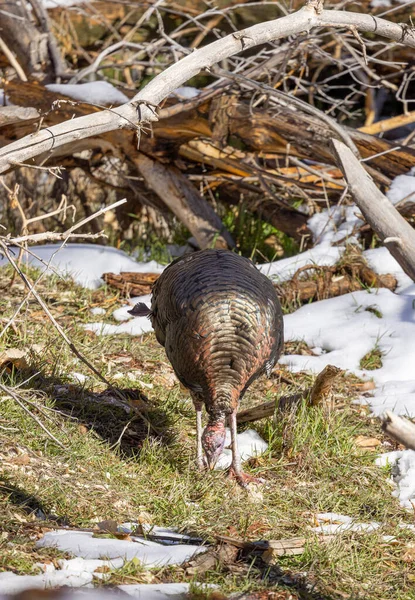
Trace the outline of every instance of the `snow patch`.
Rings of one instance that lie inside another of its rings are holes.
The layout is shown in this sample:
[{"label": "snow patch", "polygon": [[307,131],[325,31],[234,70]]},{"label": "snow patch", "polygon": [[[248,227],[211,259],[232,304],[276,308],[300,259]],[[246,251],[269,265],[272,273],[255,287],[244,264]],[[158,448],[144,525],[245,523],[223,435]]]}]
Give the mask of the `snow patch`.
[{"label": "snow patch", "polygon": [[123,104],[129,101],[129,98],[111,84],[105,81],[96,81],[92,82],[75,84],[47,84],[46,88],[52,91],[69,97],[76,101],[106,106]]},{"label": "snow patch", "polygon": [[[249,458],[261,455],[267,450],[268,445],[259,435],[255,430],[249,429],[237,435],[238,446],[242,461],[247,461]],[[226,430],[225,447],[215,466],[215,469],[226,469],[231,465],[232,459],[232,452],[230,447],[231,441],[231,436],[230,431],[227,427]]]},{"label": "snow patch", "polygon": [[369,533],[379,528],[379,523],[375,522],[365,523],[357,522],[351,517],[335,513],[320,513],[316,515],[319,526],[310,529],[317,534],[332,535],[346,531],[359,532],[364,532]]},{"label": "snow patch", "polygon": [[415,451],[411,450],[403,450],[382,454],[375,462],[381,466],[392,465],[392,479],[398,488],[391,494],[398,498],[401,504],[412,511],[415,506]]},{"label": "snow patch", "polygon": [[179,544],[174,546],[166,546],[137,536],[132,537],[133,541],[93,537],[93,532],[58,530],[45,533],[44,537],[37,542],[37,547],[55,547],[63,551],[85,559],[117,559],[121,558],[127,561],[137,558],[144,567],[151,567],[182,564],[194,555],[206,550],[200,546]]},{"label": "snow patch", "polygon": [[394,205],[402,201],[406,202],[415,203],[415,167],[409,173],[397,176],[392,182],[389,190],[386,194],[388,198]]},{"label": "snow patch", "polygon": [[339,260],[343,253],[345,247],[332,247],[328,244],[320,244],[314,248],[304,252],[295,256],[268,263],[257,265],[260,271],[265,275],[276,281],[281,282],[290,279],[299,268],[310,263],[322,266],[332,266]]},{"label": "snow patch", "polygon": [[[101,277],[104,272],[111,272],[117,274],[125,271],[162,273],[164,267],[154,261],[144,262],[137,262],[124,252],[114,248],[95,244],[67,244],[62,249],[60,244],[47,244],[40,246],[31,246],[31,250],[41,261],[28,254],[24,254],[23,262],[42,271],[46,268],[41,260],[53,267],[60,275],[72,277],[75,282],[88,289],[96,289],[104,283]],[[0,267],[8,264],[7,259],[0,255]]]}]

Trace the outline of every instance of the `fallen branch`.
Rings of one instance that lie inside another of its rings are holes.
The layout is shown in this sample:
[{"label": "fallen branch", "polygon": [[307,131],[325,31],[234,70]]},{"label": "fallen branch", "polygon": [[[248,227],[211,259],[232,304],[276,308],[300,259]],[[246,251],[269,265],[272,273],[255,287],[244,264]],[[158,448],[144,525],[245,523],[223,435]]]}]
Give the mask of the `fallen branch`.
[{"label": "fallen branch", "polygon": [[148,185],[190,231],[195,238],[200,248],[204,249],[209,247],[226,248],[231,248],[235,245],[231,235],[227,232],[218,216],[213,209],[183,173],[174,167],[155,161],[144,154],[140,153],[131,158]]},{"label": "fallen branch", "polygon": [[340,141],[333,139],[332,143],[335,155],[339,166],[343,172],[351,193],[356,203],[362,212],[366,220],[408,276],[415,281],[415,232],[405,219],[401,216],[394,206],[381,192],[358,160],[349,149]]},{"label": "fallen branch", "polygon": [[244,31],[235,32],[197,50],[186,56],[158,75],[129,102],[117,108],[106,110],[64,122],[25,137],[5,147],[0,153],[0,172],[4,172],[19,163],[23,163],[45,152],[50,152],[64,144],[123,128],[138,129],[140,122],[158,120],[154,109],[170,94],[178,87],[196,75],[203,69],[207,69],[243,50],[247,50],[271,41],[309,31],[315,27],[352,27],[361,32],[376,34],[415,48],[415,32],[407,26],[391,22],[374,16],[344,11],[324,10],[317,12],[314,6],[309,5],[290,15],[246,28]]},{"label": "fallen branch", "polygon": [[158,279],[159,275],[154,273],[123,272],[119,274],[109,273],[104,273],[102,276],[103,280],[110,286],[120,290],[121,294],[125,296],[140,296],[149,294],[154,283]]},{"label": "fallen branch", "polygon": [[415,424],[410,421],[399,416],[387,410],[380,418],[382,424],[382,428],[385,433],[404,446],[409,449],[415,450]]}]

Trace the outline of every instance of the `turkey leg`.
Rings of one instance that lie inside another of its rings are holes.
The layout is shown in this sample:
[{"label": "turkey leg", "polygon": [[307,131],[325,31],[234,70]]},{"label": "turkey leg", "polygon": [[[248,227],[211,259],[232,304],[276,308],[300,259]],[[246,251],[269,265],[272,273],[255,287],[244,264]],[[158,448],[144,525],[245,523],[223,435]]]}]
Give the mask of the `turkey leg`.
[{"label": "turkey leg", "polygon": [[232,461],[229,475],[235,477],[238,482],[239,483],[244,486],[246,485],[245,480],[245,475],[242,470],[241,459],[238,446],[237,437],[237,432],[236,409],[229,417],[229,422],[231,435],[231,439]]},{"label": "turkey leg", "polygon": [[247,474],[242,470],[241,459],[238,446],[237,437],[237,421],[236,417],[237,411],[235,410],[229,417],[229,421],[231,437],[232,461],[229,472],[229,476],[235,478],[236,480],[242,487],[247,488],[248,483],[264,483],[264,479],[257,478]]},{"label": "turkey leg", "polygon": [[202,442],[202,434],[203,430],[202,425],[202,404],[195,404],[196,414],[196,426],[197,448],[197,466],[200,471],[204,470],[205,466],[203,455]]}]

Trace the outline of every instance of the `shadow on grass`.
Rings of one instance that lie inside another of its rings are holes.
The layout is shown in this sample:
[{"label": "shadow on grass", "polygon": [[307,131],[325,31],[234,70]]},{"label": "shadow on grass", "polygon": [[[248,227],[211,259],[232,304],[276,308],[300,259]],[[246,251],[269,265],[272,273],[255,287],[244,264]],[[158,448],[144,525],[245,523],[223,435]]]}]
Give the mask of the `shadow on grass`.
[{"label": "shadow on grass", "polygon": [[[54,408],[63,414],[75,419],[79,425],[84,425],[88,430],[92,430],[105,442],[125,456],[130,457],[135,456],[139,453],[144,441],[151,437],[161,440],[165,446],[169,446],[174,442],[175,438],[173,427],[174,419],[171,412],[167,412],[158,404],[150,399],[138,389],[112,387],[100,392],[93,392],[79,384],[69,383],[57,377],[47,376],[40,370],[36,370],[34,375],[28,383],[27,389],[38,390],[48,395],[54,402]],[[27,371],[21,381],[14,380],[14,384],[23,383],[21,390],[25,388],[24,382],[27,378]]]},{"label": "shadow on grass", "polygon": [[34,514],[37,519],[44,521],[52,521],[61,526],[68,526],[71,524],[65,516],[57,516],[50,513],[48,507],[35,495],[29,493],[13,484],[11,480],[3,473],[0,477],[0,497],[3,496],[7,499],[7,502],[14,505],[29,514]]}]

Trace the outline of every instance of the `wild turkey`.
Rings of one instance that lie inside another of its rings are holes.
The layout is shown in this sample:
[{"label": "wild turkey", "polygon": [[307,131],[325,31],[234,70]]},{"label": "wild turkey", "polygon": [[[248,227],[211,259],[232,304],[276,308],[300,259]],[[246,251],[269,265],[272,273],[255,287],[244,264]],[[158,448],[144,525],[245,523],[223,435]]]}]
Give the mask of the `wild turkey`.
[{"label": "wild turkey", "polygon": [[[280,304],[271,281],[258,270],[250,260],[226,250],[203,250],[177,259],[168,266],[153,286],[151,310],[144,304],[136,305],[130,312],[134,315],[149,315],[158,341],[164,348],[178,378],[190,391],[196,411],[197,441],[197,460],[200,468],[204,467],[202,447],[205,453],[209,468],[213,468],[223,449],[225,440],[225,422],[228,418],[231,432],[232,460],[231,472],[243,486],[248,477],[242,471],[236,436],[236,414],[240,400],[251,383],[264,371],[269,375],[280,354],[283,342],[283,320]],[[202,408],[204,404],[210,418],[202,435]]]}]

